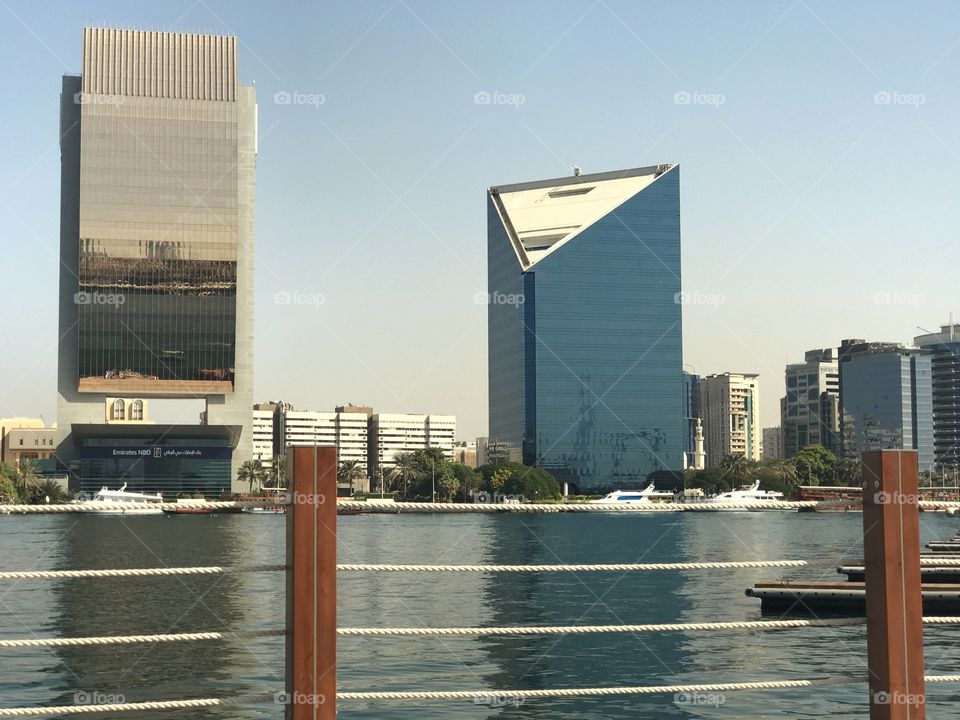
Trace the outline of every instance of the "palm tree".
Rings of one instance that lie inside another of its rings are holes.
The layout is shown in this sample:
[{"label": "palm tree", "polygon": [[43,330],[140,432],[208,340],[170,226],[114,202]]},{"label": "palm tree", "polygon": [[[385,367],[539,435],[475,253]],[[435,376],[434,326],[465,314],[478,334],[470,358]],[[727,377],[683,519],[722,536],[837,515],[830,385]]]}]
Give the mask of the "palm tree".
[{"label": "palm tree", "polygon": [[346,485],[353,489],[355,482],[365,477],[365,471],[358,461],[354,460],[340,461],[338,469],[338,484]]},{"label": "palm tree", "polygon": [[413,453],[407,452],[395,454],[393,459],[395,468],[398,470],[404,481],[403,499],[407,501],[408,490],[409,483],[415,483],[419,478],[419,469],[416,463]]},{"label": "palm tree", "polygon": [[722,459],[720,466],[729,480],[732,488],[738,487],[747,483],[749,479],[753,465],[753,461],[738,453],[732,453]]},{"label": "palm tree", "polygon": [[395,467],[390,467],[385,470],[381,469],[381,492],[386,491],[391,492],[395,490],[399,480],[401,477],[401,473],[399,469]]},{"label": "palm tree", "polygon": [[267,476],[266,472],[259,460],[249,460],[242,463],[237,476],[238,482],[247,482],[249,485],[249,493],[253,494],[253,488],[255,483],[261,485]]},{"label": "palm tree", "polygon": [[20,460],[13,481],[15,490],[20,501],[26,503],[34,502],[38,486],[40,481],[36,471],[34,463],[29,459],[25,458]]}]

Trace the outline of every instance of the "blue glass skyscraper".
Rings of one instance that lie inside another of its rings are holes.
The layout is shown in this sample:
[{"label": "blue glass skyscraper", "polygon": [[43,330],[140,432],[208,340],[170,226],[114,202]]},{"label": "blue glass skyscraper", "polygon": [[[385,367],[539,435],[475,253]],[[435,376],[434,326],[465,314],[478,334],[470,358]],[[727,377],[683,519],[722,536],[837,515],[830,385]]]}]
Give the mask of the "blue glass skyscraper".
[{"label": "blue glass skyscraper", "polygon": [[512,450],[524,463],[545,468],[582,491],[635,486],[656,470],[681,470],[684,435],[681,326],[679,166],[658,166],[493,187],[488,192],[488,328],[490,440]]}]

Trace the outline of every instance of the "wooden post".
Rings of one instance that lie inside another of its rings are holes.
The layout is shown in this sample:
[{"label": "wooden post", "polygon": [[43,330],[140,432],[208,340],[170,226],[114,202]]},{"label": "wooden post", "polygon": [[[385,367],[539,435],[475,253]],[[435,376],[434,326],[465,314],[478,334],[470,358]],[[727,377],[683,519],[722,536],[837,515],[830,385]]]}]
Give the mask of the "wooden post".
[{"label": "wooden post", "polygon": [[335,447],[297,447],[287,449],[288,498],[287,513],[287,622],[285,715],[286,720],[336,720],[336,528],[337,456]]},{"label": "wooden post", "polygon": [[867,633],[870,703],[870,720],[923,720],[925,716],[923,638],[920,556],[917,452],[910,450],[884,450],[863,453],[863,516]]}]

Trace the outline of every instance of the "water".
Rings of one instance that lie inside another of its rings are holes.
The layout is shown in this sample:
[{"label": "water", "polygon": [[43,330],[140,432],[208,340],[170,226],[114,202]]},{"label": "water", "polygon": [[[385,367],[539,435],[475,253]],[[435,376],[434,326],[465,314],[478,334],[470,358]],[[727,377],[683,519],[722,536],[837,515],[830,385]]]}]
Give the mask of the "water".
[{"label": "water", "polygon": [[[760,619],[759,602],[744,596],[743,590],[758,580],[784,576],[835,579],[834,564],[862,557],[860,514],[722,513],[648,515],[450,515],[354,516],[340,518],[340,562],[415,563],[563,563],[811,559],[824,561],[820,568],[636,573],[476,574],[340,574],[339,623],[345,626],[418,626],[646,623]],[[745,633],[616,634],[506,638],[418,639],[340,638],[338,669],[340,690],[497,689],[734,682],[865,673],[866,644],[862,626]],[[283,578],[281,573],[242,573],[220,576],[0,582],[0,638],[206,631],[240,632],[281,628],[284,621]],[[0,707],[73,703],[76,692],[123,695],[127,701],[239,695],[283,688],[283,639],[252,639],[64,649],[0,650]],[[0,570],[278,563],[283,561],[283,516],[113,517],[43,515],[0,517]],[[495,707],[465,702],[343,703],[339,717],[356,720],[523,718],[866,718],[866,687],[854,686],[729,694],[704,700],[718,704],[677,704],[673,695],[535,701]],[[927,628],[927,673],[954,673],[960,660],[959,628]],[[237,707],[123,715],[127,718],[282,718],[281,707],[268,702]],[[928,687],[928,718],[953,718],[960,686],[945,683]],[[922,515],[923,541],[953,536],[957,520],[930,513]]]}]

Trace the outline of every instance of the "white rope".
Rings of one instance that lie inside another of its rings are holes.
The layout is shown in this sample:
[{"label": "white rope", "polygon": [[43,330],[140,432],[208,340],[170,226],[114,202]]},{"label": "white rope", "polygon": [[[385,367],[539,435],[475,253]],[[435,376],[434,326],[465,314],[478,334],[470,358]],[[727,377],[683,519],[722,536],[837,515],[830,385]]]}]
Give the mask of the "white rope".
[{"label": "white rope", "polygon": [[806,560],[770,560],[768,561],[664,563],[581,564],[517,565],[423,565],[401,564],[341,564],[337,566],[339,571],[417,572],[573,572],[596,571],[611,572],[630,571],[690,570],[777,567],[802,567],[808,565]]},{"label": "white rope", "polygon": [[95,636],[63,638],[0,639],[0,649],[6,649],[32,647],[93,646],[102,645],[152,643],[232,639],[244,639],[252,637],[280,636],[287,634],[282,630],[271,630],[267,631],[251,631],[240,633],[206,632],[118,636]]},{"label": "white rope", "polygon": [[232,567],[216,566],[108,569],[31,571],[12,571],[0,572],[0,580],[45,579],[78,578],[100,578],[185,575],[218,574],[242,571],[273,571],[286,569],[285,565],[263,565],[261,566]]},{"label": "white rope", "polygon": [[49,513],[68,513],[81,512],[85,513],[102,512],[116,513],[121,512],[133,514],[147,512],[154,512],[165,509],[201,508],[212,509],[228,509],[284,506],[287,502],[282,499],[278,501],[264,500],[217,501],[207,501],[196,505],[173,503],[141,502],[80,502],[65,504],[0,504],[0,514]]},{"label": "white rope", "polygon": [[461,700],[499,698],[504,700],[589,696],[633,695],[722,692],[754,690],[801,688],[862,682],[863,678],[808,679],[693,685],[678,685],[566,688],[513,690],[426,691],[395,691],[341,692],[337,694],[338,700],[350,701],[359,700]]},{"label": "white rope", "polygon": [[486,512],[531,513],[598,512],[687,512],[729,510],[753,510],[762,511],[795,510],[806,507],[816,507],[819,503],[815,501],[796,501],[737,503],[661,503],[653,502],[640,504],[618,503],[570,503],[566,504],[504,503],[493,504],[475,503],[437,503],[415,502],[374,503],[352,500],[338,500],[338,508],[352,509],[374,513],[396,514],[400,512],[453,513],[477,513]]},{"label": "white rope", "polygon": [[[839,677],[835,678],[686,685],[568,688],[522,690],[423,691],[337,692],[337,699],[347,701],[398,700],[419,700],[526,699],[593,696],[638,695],[723,692],[777,689],[790,689],[855,684],[866,682],[864,677]],[[36,717],[49,715],[186,709],[210,707],[236,703],[236,699],[201,698],[189,700],[154,701],[97,705],[75,705],[0,709],[0,717]],[[924,676],[925,683],[960,682],[960,675]]]},{"label": "white rope", "polygon": [[[797,628],[862,625],[866,621],[862,618],[835,618],[831,619],[805,619],[758,621],[659,624],[606,625],[486,627],[419,627],[397,628],[338,628],[338,636],[375,636],[393,637],[416,636],[477,636],[577,634],[600,633],[695,632],[701,631],[793,629]],[[954,618],[956,622],[960,623],[960,618]]]},{"label": "white rope", "polygon": [[53,706],[26,708],[0,708],[0,717],[35,717],[53,715],[68,715],[84,713],[131,712],[147,710],[169,710],[203,708],[217,706],[223,704],[222,700],[215,698],[203,698],[201,699],[104,704],[81,704],[62,706]]}]

